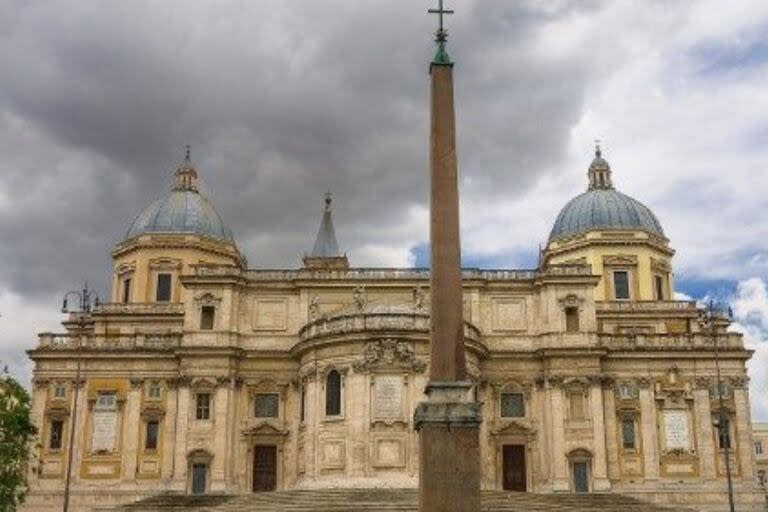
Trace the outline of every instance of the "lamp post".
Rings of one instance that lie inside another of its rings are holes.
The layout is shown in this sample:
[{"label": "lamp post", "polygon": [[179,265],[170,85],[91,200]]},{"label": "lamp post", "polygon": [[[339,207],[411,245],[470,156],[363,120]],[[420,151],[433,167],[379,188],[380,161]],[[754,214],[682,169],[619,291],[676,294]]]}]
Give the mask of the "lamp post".
[{"label": "lamp post", "polygon": [[[72,404],[71,421],[69,433],[69,440],[67,450],[67,467],[64,493],[63,512],[68,512],[69,508],[70,485],[74,451],[73,447],[75,434],[77,415],[78,399],[81,376],[81,358],[82,338],[84,334],[86,315],[90,313],[93,305],[98,305],[99,300],[94,290],[89,289],[86,281],[82,290],[74,290],[66,292],[63,299],[62,309],[62,313],[78,313],[78,333],[76,349],[76,373]],[[68,302],[70,296],[76,296],[79,303],[76,309],[70,308]]]},{"label": "lamp post", "polygon": [[730,512],[735,512],[730,457],[731,440],[730,435],[730,420],[723,399],[723,390],[720,367],[717,325],[718,320],[732,321],[733,316],[731,307],[720,307],[711,299],[704,310],[700,311],[699,318],[700,325],[705,329],[709,329],[713,344],[716,374],[716,390],[718,401],[717,421],[718,439],[727,441],[722,446],[724,452],[729,508]]}]

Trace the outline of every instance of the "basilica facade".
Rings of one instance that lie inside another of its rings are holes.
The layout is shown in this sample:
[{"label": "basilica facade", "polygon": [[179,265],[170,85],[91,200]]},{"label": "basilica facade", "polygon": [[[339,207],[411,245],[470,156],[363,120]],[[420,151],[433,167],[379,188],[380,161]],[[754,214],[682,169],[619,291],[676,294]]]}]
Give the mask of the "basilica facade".
[{"label": "basilica facade", "polygon": [[[142,210],[112,253],[112,289],[109,301],[69,315],[61,333],[43,333],[29,355],[34,363],[34,419],[41,432],[26,510],[59,510],[69,471],[71,510],[97,510],[158,493],[245,493],[298,488],[345,487],[417,487],[419,445],[412,418],[428,380],[430,308],[429,271],[421,268],[354,268],[337,244],[328,197],[316,240],[306,257],[292,269],[250,270],[232,234],[197,185],[197,171],[187,157],[178,167],[171,192]],[[751,354],[724,317],[704,329],[695,303],[674,300],[673,250],[657,218],[644,204],[614,189],[611,168],[598,150],[587,172],[588,189],[566,204],[556,219],[537,268],[525,270],[463,269],[464,336],[468,373],[484,415],[480,431],[483,488],[540,493],[621,493],[660,503],[683,504],[702,510],[722,510],[726,501],[726,452],[739,510],[758,510],[764,499],[757,487],[745,364]],[[727,429],[716,428],[721,397],[728,413]]]}]

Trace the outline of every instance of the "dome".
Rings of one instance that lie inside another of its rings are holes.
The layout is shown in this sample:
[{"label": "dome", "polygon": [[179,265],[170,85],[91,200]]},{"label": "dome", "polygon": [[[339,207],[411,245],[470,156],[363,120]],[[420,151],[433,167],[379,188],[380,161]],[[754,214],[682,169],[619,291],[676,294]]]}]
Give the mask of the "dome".
[{"label": "dome", "polygon": [[190,164],[188,154],[186,159],[176,172],[175,179],[175,184],[171,192],[150,204],[139,213],[128,230],[125,238],[129,239],[147,233],[184,233],[195,234],[235,244],[232,233],[225,225],[211,202],[205,197],[199,193],[197,186],[197,172]]},{"label": "dome", "polygon": [[651,210],[640,202],[614,189],[611,180],[611,170],[607,161],[603,159],[599,147],[589,170],[590,185],[588,191],[574,198],[566,204],[558,216],[549,237],[550,242],[593,230],[642,230],[663,237],[665,236],[661,224]]}]

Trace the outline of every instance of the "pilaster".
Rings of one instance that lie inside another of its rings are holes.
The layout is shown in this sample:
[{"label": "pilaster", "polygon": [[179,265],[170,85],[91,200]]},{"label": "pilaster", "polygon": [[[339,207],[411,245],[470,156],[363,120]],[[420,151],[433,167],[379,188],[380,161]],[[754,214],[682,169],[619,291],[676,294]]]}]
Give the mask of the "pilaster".
[{"label": "pilaster", "polygon": [[177,389],[178,397],[178,413],[176,417],[176,438],[174,458],[174,487],[177,489],[185,489],[187,476],[187,436],[190,420],[191,392],[188,385],[182,385]]},{"label": "pilaster", "polygon": [[648,385],[643,387],[639,390],[640,401],[644,463],[645,480],[657,480],[659,477],[659,458],[658,445],[657,422],[657,411],[654,399],[652,386]]},{"label": "pilaster", "polygon": [[550,463],[552,466],[553,482],[553,491],[558,492],[568,492],[570,488],[565,446],[564,408],[563,391],[560,387],[549,387],[548,392],[550,399],[551,413],[552,423],[551,427],[552,437],[552,450],[550,454]]},{"label": "pilaster", "polygon": [[598,383],[591,386],[590,393],[590,405],[593,429],[593,448],[594,452],[593,467],[593,489],[598,492],[606,491],[610,489],[610,484],[607,475],[606,443],[602,386]]},{"label": "pilaster", "polygon": [[734,395],[735,415],[735,424],[736,448],[738,452],[741,470],[740,475],[741,478],[750,482],[754,482],[756,473],[753,444],[752,439],[752,429],[750,417],[750,411],[748,399],[748,390],[744,387],[736,387],[733,391]]},{"label": "pilaster", "polygon": [[714,434],[712,425],[713,419],[710,407],[709,387],[701,387],[693,391],[696,423],[699,458],[700,462],[700,475],[705,480],[713,480],[716,478],[715,469],[716,467],[715,460]]},{"label": "pilaster", "polygon": [[136,477],[139,445],[141,434],[140,407],[142,390],[140,382],[136,386],[132,381],[132,385],[127,394],[127,399],[123,432],[123,443],[122,476],[123,480],[130,481],[134,481]]}]

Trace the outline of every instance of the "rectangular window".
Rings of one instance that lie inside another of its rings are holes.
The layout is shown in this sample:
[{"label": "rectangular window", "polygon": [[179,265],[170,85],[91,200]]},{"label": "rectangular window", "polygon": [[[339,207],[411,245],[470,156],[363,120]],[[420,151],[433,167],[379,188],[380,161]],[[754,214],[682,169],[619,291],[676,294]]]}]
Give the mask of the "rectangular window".
[{"label": "rectangular window", "polygon": [[201,317],[200,330],[211,330],[214,328],[215,308],[214,306],[202,306],[201,311]]},{"label": "rectangular window", "polygon": [[131,296],[131,278],[127,278],[123,280],[122,301],[124,303],[129,303]]},{"label": "rectangular window", "polygon": [[577,307],[565,307],[566,325],[566,332],[571,333],[579,332],[579,315]]},{"label": "rectangular window", "polygon": [[581,391],[575,391],[570,393],[569,397],[570,413],[570,419],[581,420],[585,418],[585,406],[584,393]]},{"label": "rectangular window", "polygon": [[629,284],[629,276],[627,271],[615,271],[613,273],[614,295],[615,299],[630,299]]},{"label": "rectangular window", "polygon": [[114,410],[116,407],[116,392],[99,392],[96,404],[94,409],[103,410]]},{"label": "rectangular window", "polygon": [[720,449],[732,448],[731,444],[730,431],[730,421],[728,417],[723,417],[718,420],[717,427],[718,445]]},{"label": "rectangular window", "polygon": [[201,420],[206,420],[210,419],[210,398],[211,398],[209,393],[198,393],[196,396],[196,419]]},{"label": "rectangular window", "polygon": [[151,420],[146,423],[145,449],[150,450],[156,450],[158,445],[159,423],[157,420]]},{"label": "rectangular window", "polygon": [[525,412],[524,397],[522,393],[501,393],[501,417],[508,418],[519,418],[525,416]]},{"label": "rectangular window", "polygon": [[300,421],[303,422],[305,421],[306,413],[306,386],[302,386],[301,391],[300,415]]},{"label": "rectangular window", "polygon": [[622,421],[622,445],[624,449],[636,449],[636,439],[635,422],[633,418],[627,418]]},{"label": "rectangular window", "polygon": [[148,391],[148,398],[151,399],[160,399],[161,397],[161,389],[160,384],[156,382],[152,382],[149,386]]},{"label": "rectangular window", "polygon": [[63,420],[52,420],[50,426],[50,431],[49,448],[52,450],[57,450],[62,448],[63,426]]},{"label": "rectangular window", "polygon": [[64,385],[58,384],[54,386],[54,398],[57,399],[64,399],[66,396],[66,388]]},{"label": "rectangular window", "polygon": [[171,299],[171,274],[166,273],[157,274],[156,302],[169,302]]},{"label": "rectangular window", "polygon": [[664,281],[662,276],[654,275],[654,280],[656,295],[656,299],[660,301],[665,300],[664,287]]},{"label": "rectangular window", "polygon": [[255,417],[260,418],[277,418],[279,413],[279,395],[275,393],[260,393],[255,395]]},{"label": "rectangular window", "polygon": [[755,455],[762,455],[763,453],[763,446],[761,441],[756,441],[754,444]]}]

